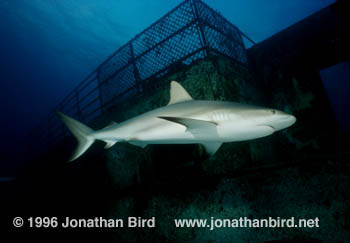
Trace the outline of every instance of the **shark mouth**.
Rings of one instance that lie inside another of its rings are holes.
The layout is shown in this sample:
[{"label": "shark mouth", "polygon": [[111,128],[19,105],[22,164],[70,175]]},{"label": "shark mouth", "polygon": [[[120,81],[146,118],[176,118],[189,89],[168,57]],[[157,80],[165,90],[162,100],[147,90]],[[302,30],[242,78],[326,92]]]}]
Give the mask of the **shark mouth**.
[{"label": "shark mouth", "polygon": [[276,128],[270,125],[262,124],[257,126],[261,126],[268,127],[274,130],[275,132],[276,130]]}]

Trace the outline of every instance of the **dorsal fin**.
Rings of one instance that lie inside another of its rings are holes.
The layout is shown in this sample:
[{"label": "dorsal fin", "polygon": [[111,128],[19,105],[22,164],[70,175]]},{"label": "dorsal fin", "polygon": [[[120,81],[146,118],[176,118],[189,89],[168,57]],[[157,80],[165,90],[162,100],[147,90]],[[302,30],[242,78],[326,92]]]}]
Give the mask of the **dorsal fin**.
[{"label": "dorsal fin", "polygon": [[171,81],[170,88],[170,99],[168,105],[169,105],[185,101],[190,100],[192,100],[192,98],[188,93],[179,83],[175,81]]}]

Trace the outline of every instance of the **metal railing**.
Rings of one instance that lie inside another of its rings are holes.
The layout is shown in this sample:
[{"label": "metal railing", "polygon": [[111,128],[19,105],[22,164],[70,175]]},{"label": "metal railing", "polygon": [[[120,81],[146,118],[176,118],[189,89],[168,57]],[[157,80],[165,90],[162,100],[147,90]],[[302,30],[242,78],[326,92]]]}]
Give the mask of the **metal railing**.
[{"label": "metal railing", "polygon": [[243,42],[243,37],[252,42],[249,38],[217,12],[200,0],[186,0],[121,47],[99,66],[72,91],[68,94],[60,104],[28,135],[29,141],[36,141],[29,150],[35,151],[37,146],[39,151],[48,146],[55,144],[68,134],[67,130],[57,118],[54,111],[58,110],[85,123],[101,115],[113,105],[120,103],[138,93],[153,87],[151,83],[167,74],[173,65],[179,64],[188,65],[197,60],[202,59],[210,55],[223,55],[245,66],[247,62],[246,54]]}]

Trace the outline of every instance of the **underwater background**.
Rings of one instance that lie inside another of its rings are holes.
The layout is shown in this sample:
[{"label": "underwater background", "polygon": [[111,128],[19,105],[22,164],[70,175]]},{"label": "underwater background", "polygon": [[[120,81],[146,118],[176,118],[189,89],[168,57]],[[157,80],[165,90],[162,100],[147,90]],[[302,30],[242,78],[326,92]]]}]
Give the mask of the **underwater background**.
[{"label": "underwater background", "polygon": [[[349,20],[344,13],[347,5],[340,1],[323,0],[301,1],[225,1],[205,1],[256,43],[245,42],[247,66],[243,68],[224,56],[215,55],[196,60],[189,65],[176,65],[156,82],[165,83],[109,108],[104,114],[88,122],[92,127],[98,129],[108,125],[111,120],[119,122],[167,104],[169,97],[169,80],[179,80],[195,99],[225,100],[273,107],[293,113],[298,119],[297,125],[273,136],[248,142],[224,144],[214,157],[207,158],[201,145],[150,146],[144,149],[127,144],[118,144],[109,150],[103,150],[103,143],[97,143],[76,163],[66,164],[76,142],[69,136],[51,150],[44,148],[40,156],[30,157],[24,152],[28,145],[26,134],[43,121],[56,105],[100,64],[120,47],[183,1],[84,1],[2,0],[0,4],[1,56],[1,102],[3,109],[1,124],[2,145],[0,152],[0,182],[3,230],[11,233],[11,237],[22,236],[52,241],[52,236],[45,233],[58,233],[56,240],[72,242],[145,242],[149,241],[170,242],[247,242],[285,240],[328,242],[332,241],[345,242],[349,237],[349,146],[349,53],[345,44],[349,37],[346,27]],[[117,218],[132,216],[157,217],[157,227],[153,229],[66,230],[64,234],[54,229],[14,229],[11,220],[17,216],[25,217],[36,216],[87,218],[99,216]],[[172,224],[173,218],[231,218],[239,216],[257,218],[270,217],[320,217],[320,229],[218,229],[213,231],[197,228],[177,229]],[[306,21],[300,21],[321,10],[321,14]],[[34,139],[28,142],[34,145],[39,142]]]}]

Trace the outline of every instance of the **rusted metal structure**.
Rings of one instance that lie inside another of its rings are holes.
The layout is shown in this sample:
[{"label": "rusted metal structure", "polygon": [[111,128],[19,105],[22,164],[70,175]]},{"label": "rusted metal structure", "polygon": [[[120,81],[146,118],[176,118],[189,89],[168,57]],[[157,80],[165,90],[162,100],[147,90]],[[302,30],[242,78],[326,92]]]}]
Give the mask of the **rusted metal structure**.
[{"label": "rusted metal structure", "polygon": [[115,105],[135,95],[148,89],[154,89],[156,80],[166,75],[173,66],[178,64],[189,65],[194,61],[213,55],[224,55],[245,68],[247,64],[246,52],[243,39],[252,42],[249,38],[220,14],[200,0],[186,0],[121,47],[99,66],[71,92],[64,99],[37,127],[31,131],[29,137],[35,137],[39,147],[56,143],[69,133],[66,130],[53,111],[58,110],[66,114],[86,123],[106,112],[110,106]]}]

